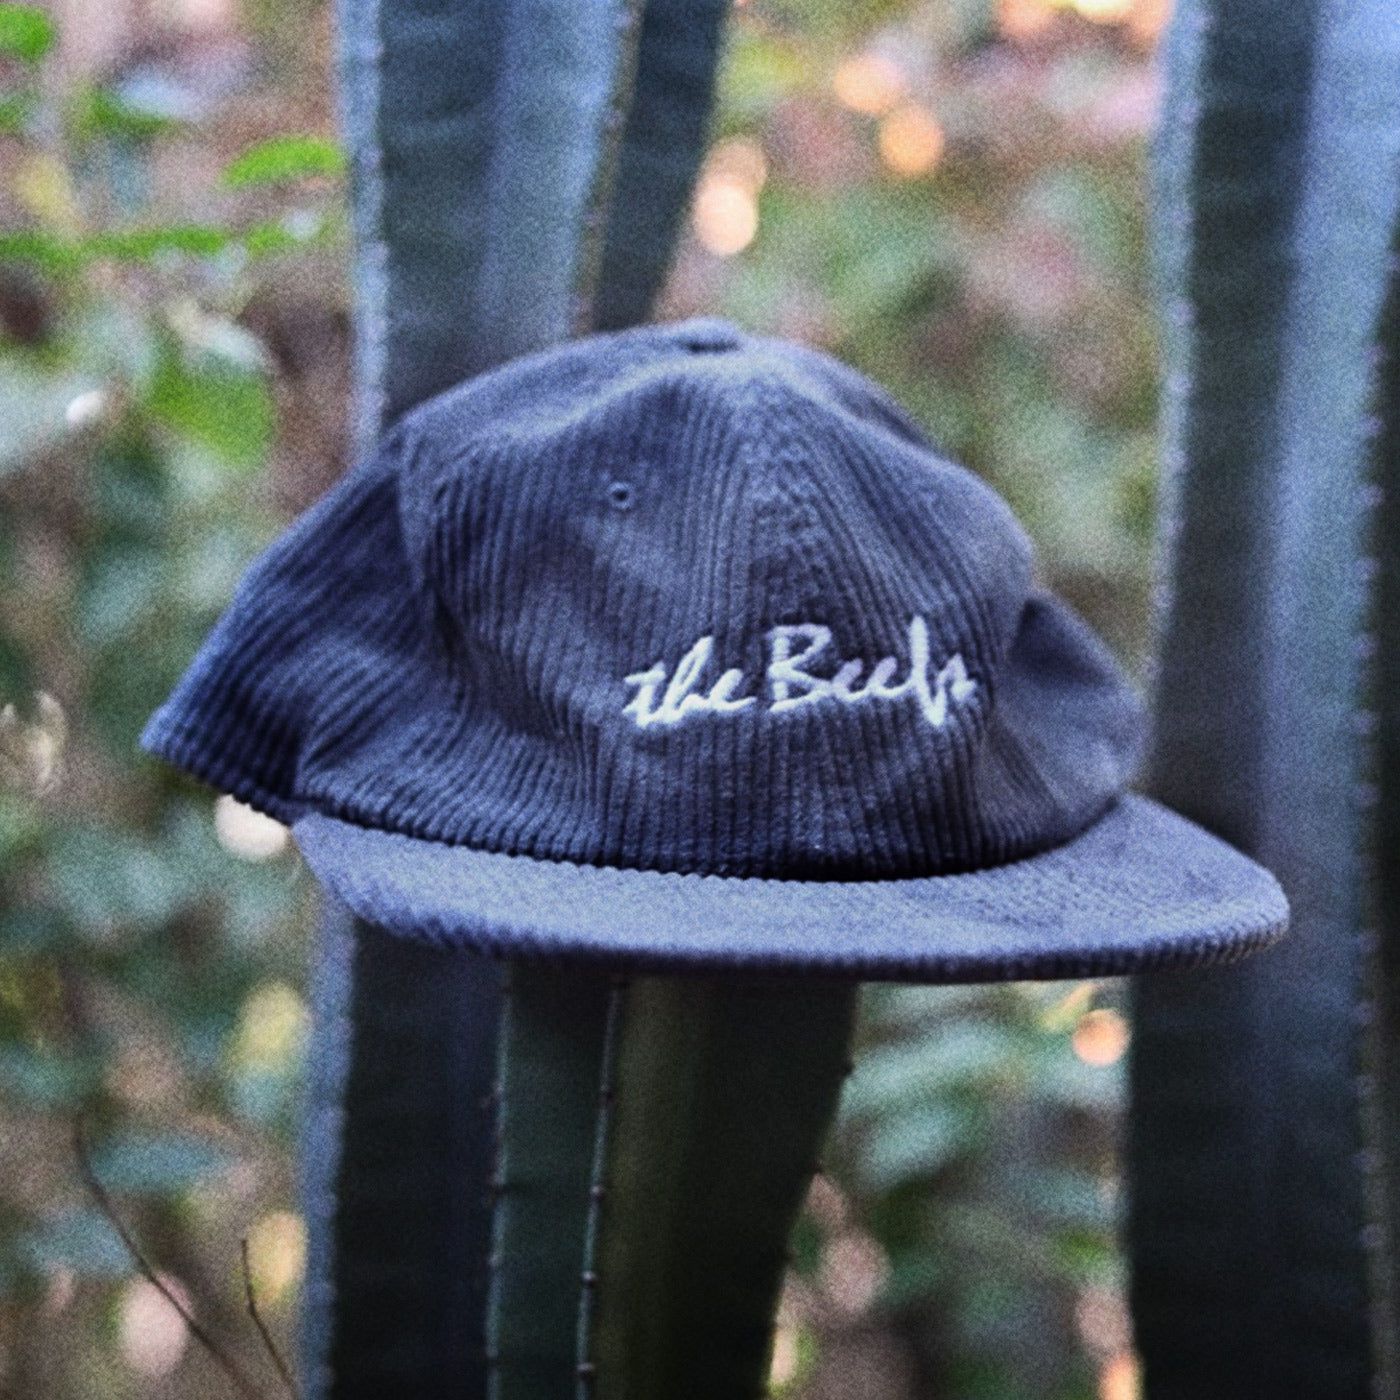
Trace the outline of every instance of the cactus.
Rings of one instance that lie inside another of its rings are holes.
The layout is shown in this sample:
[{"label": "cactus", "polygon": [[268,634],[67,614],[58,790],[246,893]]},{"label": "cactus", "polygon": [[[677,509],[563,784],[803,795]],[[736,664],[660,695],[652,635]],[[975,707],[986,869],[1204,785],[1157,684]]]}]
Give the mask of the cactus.
[{"label": "cactus", "polygon": [[493,1397],[535,1400],[583,1395],[603,1400],[762,1396],[766,1391],[770,1333],[791,1230],[845,1077],[856,997],[855,984],[732,977],[618,977],[594,971],[515,963],[502,1034],[501,1139],[494,1183],[498,1197],[488,1329]]},{"label": "cactus", "polygon": [[[1393,1082],[1390,995],[1376,965],[1377,934],[1390,936],[1395,782],[1396,639],[1367,629],[1395,624],[1394,482],[1381,479],[1380,570],[1369,564],[1367,527],[1377,459],[1394,475],[1395,389],[1373,417],[1380,320],[1400,192],[1400,17],[1384,0],[1327,0],[1282,7],[1259,0],[1180,0],[1166,46],[1167,105],[1155,160],[1166,357],[1165,455],[1173,591],[1161,635],[1157,733],[1150,777],[1155,794],[1252,853],[1278,873],[1294,908],[1293,933],[1278,949],[1233,970],[1145,979],[1137,988],[1130,1154],[1134,1313],[1150,1399],[1277,1396],[1338,1400],[1396,1393],[1389,1209],[1381,1173]],[[1371,753],[1377,711],[1383,747]]]},{"label": "cactus", "polygon": [[599,259],[592,324],[599,331],[619,329],[645,321],[659,292],[701,162],[727,0],[648,0],[642,17],[632,99],[617,164],[612,202]]},{"label": "cactus", "polygon": [[600,1225],[587,1284],[598,1293],[580,1328],[580,1372],[599,1400],[739,1399],[766,1395],[770,1333],[790,1234],[847,1072],[856,996],[853,982],[643,978],[632,982],[624,997],[611,1089],[612,1119],[599,1162]]},{"label": "cactus", "polygon": [[[1378,564],[1369,611],[1377,644],[1368,697],[1376,725],[1369,770],[1378,798],[1366,856],[1372,862],[1369,911],[1373,920],[1375,997],[1369,1059],[1375,1088],[1368,1122],[1373,1140],[1394,1146],[1400,1126],[1400,1038],[1396,1031],[1397,993],[1400,987],[1400,863],[1385,854],[1400,850],[1400,591],[1400,552],[1383,544],[1400,538],[1400,276],[1400,237],[1392,245],[1388,294],[1381,324],[1375,467],[1376,506],[1371,530]],[[1374,1387],[1375,1393],[1389,1400],[1396,1390],[1395,1309],[1400,1296],[1400,1259],[1394,1232],[1400,1212],[1394,1163],[1382,1179],[1372,1178],[1372,1207],[1381,1231],[1370,1277],[1382,1322],[1378,1345],[1384,1384]]]},{"label": "cactus", "polygon": [[599,1116],[608,1109],[602,1091],[611,1061],[609,1028],[617,1013],[617,994],[608,976],[594,971],[517,963],[509,969],[506,1011],[500,1032],[499,1139],[492,1183],[496,1201],[492,1253],[488,1359],[496,1400],[528,1400],[572,1393],[578,1359],[579,1309],[586,1272]]},{"label": "cactus", "polygon": [[484,1396],[484,1317],[490,1221],[485,1187],[492,1168],[492,1085],[498,996],[498,970],[485,959],[413,945],[359,923],[333,903],[325,910],[312,999],[315,1022],[303,1143],[303,1183],[309,1250],[303,1317],[302,1367],[308,1396]]},{"label": "cactus", "polygon": [[[306,1120],[305,1191],[311,1238],[302,1358],[311,1395],[573,1396],[580,1384],[610,1395],[711,1394],[703,1374],[651,1391],[613,1363],[627,1327],[654,1323],[646,1363],[656,1377],[680,1378],[697,1341],[730,1350],[713,1393],[760,1395],[783,1250],[844,1070],[855,988],[753,989],[747,982],[694,984],[651,978],[625,990],[599,970],[520,964],[501,974],[486,958],[400,942],[328,906],[314,982],[316,1026]],[[361,449],[406,408],[492,363],[594,327],[616,328],[644,319],[658,291],[701,158],[725,5],[719,0],[513,0],[507,5],[341,2],[342,115],[352,159],[358,432]],[[608,1289],[610,1276],[651,1231],[678,1267],[650,1297]],[[734,1247],[706,1255],[695,1201],[724,1201]],[[642,1180],[664,1172],[669,1192],[609,1192],[615,1179]],[[683,1315],[704,1296],[726,1299],[688,1328]],[[778,1114],[792,1131],[768,1136]]]}]

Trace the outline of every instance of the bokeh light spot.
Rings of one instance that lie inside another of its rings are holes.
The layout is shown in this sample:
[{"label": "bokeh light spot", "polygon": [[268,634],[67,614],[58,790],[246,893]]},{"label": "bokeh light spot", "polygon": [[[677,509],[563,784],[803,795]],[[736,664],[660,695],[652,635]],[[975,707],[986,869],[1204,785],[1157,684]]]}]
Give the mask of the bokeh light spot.
[{"label": "bokeh light spot", "polygon": [[242,859],[255,862],[267,860],[281,854],[287,847],[290,833],[285,825],[257,811],[228,794],[217,799],[215,806],[215,827],[217,839],[228,852]]},{"label": "bokeh light spot", "polygon": [[[179,1364],[189,1339],[188,1329],[179,1312],[155,1284],[145,1278],[135,1278],[124,1287],[120,1300],[118,1329],[120,1350],[128,1366],[140,1375],[154,1379],[168,1375]],[[161,1281],[188,1308],[188,1296],[177,1281],[163,1275]]]},{"label": "bokeh light spot", "polygon": [[1106,1008],[1098,1008],[1081,1016],[1072,1034],[1071,1043],[1075,1054],[1085,1063],[1098,1067],[1110,1065],[1120,1059],[1128,1047],[1130,1036],[1128,1024],[1119,1012]]},{"label": "bokeh light spot", "polygon": [[1140,1400],[1141,1394],[1140,1368],[1136,1357],[1130,1352],[1124,1351],[1109,1359],[1100,1370],[1098,1384],[1098,1400]]},{"label": "bokeh light spot", "polygon": [[768,161],[761,145],[750,137],[733,137],[718,143],[709,153],[705,161],[704,172],[706,177],[721,179],[747,190],[755,195],[763,188],[768,176]]},{"label": "bokeh light spot", "polygon": [[1014,40],[1031,39],[1045,32],[1054,23],[1057,7],[1053,0],[997,0],[996,19],[998,28],[1003,35]]},{"label": "bokeh light spot", "polygon": [[935,117],[923,107],[915,103],[908,103],[895,110],[881,122],[879,133],[879,149],[882,162],[894,173],[905,178],[912,178],[926,174],[936,166],[942,155],[944,147],[944,134]]},{"label": "bokeh light spot", "polygon": [[232,1048],[232,1057],[236,1066],[245,1071],[275,1072],[287,1069],[301,1052],[309,1027],[309,1014],[301,997],[287,983],[268,983],[255,989],[243,1004]]},{"label": "bokeh light spot", "polygon": [[775,1330],[769,1378],[769,1390],[779,1390],[788,1385],[796,1378],[800,1359],[797,1327],[790,1325],[781,1325]]},{"label": "bokeh light spot", "polygon": [[1069,0],[1070,7],[1085,18],[1095,23],[1104,24],[1120,24],[1130,18],[1135,7],[1135,0]]},{"label": "bokeh light spot", "polygon": [[748,246],[756,235],[758,224],[758,209],[755,194],[731,178],[721,175],[708,175],[700,182],[693,208],[693,226],[696,238],[707,251],[719,257],[733,256]]},{"label": "bokeh light spot", "polygon": [[275,1211],[255,1221],[247,1236],[249,1268],[256,1301],[260,1304],[276,1305],[285,1299],[302,1277],[306,1254],[306,1229],[301,1216],[288,1211]]},{"label": "bokeh light spot", "polygon": [[890,110],[903,96],[906,84],[904,74],[897,64],[883,55],[868,53],[848,58],[838,65],[832,77],[832,86],[838,102],[852,110],[873,115],[880,115]]},{"label": "bokeh light spot", "polygon": [[822,1252],[819,1275],[821,1289],[834,1308],[851,1317],[861,1316],[870,1307],[887,1279],[890,1267],[883,1251],[874,1237],[857,1230],[848,1230],[830,1241]]},{"label": "bokeh light spot", "polygon": [[1101,1356],[1114,1358],[1122,1354],[1131,1354],[1131,1322],[1125,1297],[1120,1289],[1098,1286],[1085,1288],[1079,1296],[1075,1309],[1076,1326],[1086,1345]]},{"label": "bokeh light spot", "polygon": [[65,408],[64,416],[67,426],[75,430],[83,429],[101,421],[108,411],[109,405],[109,394],[104,390],[99,388],[81,392],[68,402]]},{"label": "bokeh light spot", "polygon": [[1170,0],[1136,0],[1128,21],[1132,37],[1141,45],[1148,47],[1155,43],[1170,14]]}]

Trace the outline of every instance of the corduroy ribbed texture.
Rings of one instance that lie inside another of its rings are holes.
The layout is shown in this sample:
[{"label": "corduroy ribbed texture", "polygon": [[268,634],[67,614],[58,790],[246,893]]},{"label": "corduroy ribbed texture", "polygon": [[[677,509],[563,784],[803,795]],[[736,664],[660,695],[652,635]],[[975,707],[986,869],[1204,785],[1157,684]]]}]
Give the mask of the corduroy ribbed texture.
[{"label": "corduroy ribbed texture", "polygon": [[[1101,645],[1063,605],[1030,589],[1031,547],[1001,500],[972,475],[938,457],[876,386],[823,356],[705,322],[598,337],[522,360],[466,384],[412,414],[369,459],[274,545],[250,573],[227,615],[144,738],[147,746],[256,805],[291,820],[311,810],[364,826],[481,850],[610,867],[787,879],[843,880],[927,876],[992,867],[1066,842],[1104,813],[1124,787],[1139,749],[1139,707]],[[785,691],[774,663],[811,645],[819,626],[831,637]],[[861,690],[884,659],[882,693]],[[676,680],[688,654],[697,670],[689,687]],[[821,693],[840,674],[844,693]]]},{"label": "corduroy ribbed texture", "polygon": [[313,814],[297,825],[298,841],[314,871],[365,917],[417,940],[527,958],[587,958],[640,970],[771,972],[935,983],[1109,976],[1233,961],[1274,941],[1286,930],[1287,905],[1273,877],[1237,851],[1156,803],[1130,794],[1075,841],[1024,860],[964,875],[848,882],[739,879],[603,868],[475,851],[378,832]]},{"label": "corduroy ribbed texture", "polygon": [[740,969],[934,981],[1107,975],[1228,960],[1281,935],[1287,906],[1268,872],[1155,803],[1122,795],[1139,747],[1141,710],[1104,648],[1066,607],[1031,587],[1031,546],[998,496],[939,456],[880,389],[827,357],[709,321],[579,340],[493,371],[419,408],[249,571],[230,609],[144,737],[147,747],[289,822],[315,872],[363,918],[399,934],[514,956],[594,958],[645,969]]}]

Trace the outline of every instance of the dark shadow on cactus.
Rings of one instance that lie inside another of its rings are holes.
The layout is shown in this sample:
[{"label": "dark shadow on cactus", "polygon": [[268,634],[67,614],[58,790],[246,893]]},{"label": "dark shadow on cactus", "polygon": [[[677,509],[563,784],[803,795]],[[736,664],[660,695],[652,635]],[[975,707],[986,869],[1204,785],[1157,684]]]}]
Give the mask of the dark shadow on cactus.
[{"label": "dark shadow on cactus", "polygon": [[[342,955],[348,1003],[344,1097],[310,1105],[305,1146],[308,1178],[335,1166],[335,1183],[321,1182],[325,1200],[308,1191],[308,1215],[327,1236],[318,1246],[323,1298],[308,1301],[308,1372],[338,1397],[400,1395],[465,1398],[484,1395],[486,1259],[490,1225],[488,1182],[492,1164],[495,1107],[480,1069],[493,1063],[500,970],[490,959],[409,944],[354,920],[333,907],[326,917],[352,926],[326,929],[327,940],[346,940]],[[322,1042],[335,1033],[334,1016],[318,1005]]]}]

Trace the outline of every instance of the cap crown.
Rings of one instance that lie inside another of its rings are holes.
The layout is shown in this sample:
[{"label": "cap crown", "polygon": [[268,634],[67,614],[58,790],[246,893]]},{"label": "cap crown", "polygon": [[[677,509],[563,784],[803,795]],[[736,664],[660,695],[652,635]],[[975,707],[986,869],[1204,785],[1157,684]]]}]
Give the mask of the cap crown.
[{"label": "cap crown", "polygon": [[1102,813],[1124,785],[1138,748],[1139,709],[1101,645],[1061,603],[1030,588],[1031,548],[1002,500],[971,474],[941,459],[880,389],[826,357],[709,322],[592,338],[494,370],[421,408],[254,567],[224,621],[147,735],[153,747],[282,816],[315,809],[364,825],[487,850],[604,865],[742,876],[844,879],[946,873],[994,865],[1067,841]]}]

